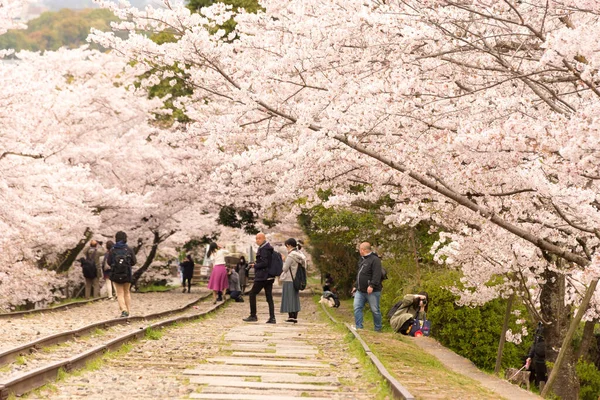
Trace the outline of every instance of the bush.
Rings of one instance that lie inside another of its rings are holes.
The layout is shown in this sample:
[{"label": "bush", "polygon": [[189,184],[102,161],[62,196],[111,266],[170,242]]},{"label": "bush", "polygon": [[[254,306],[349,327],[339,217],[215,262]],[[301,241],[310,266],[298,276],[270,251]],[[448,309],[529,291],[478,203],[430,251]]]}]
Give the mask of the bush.
[{"label": "bush", "polygon": [[585,361],[581,358],[576,365],[576,372],[580,382],[579,400],[595,400],[599,398],[600,394],[600,372],[593,363]]}]

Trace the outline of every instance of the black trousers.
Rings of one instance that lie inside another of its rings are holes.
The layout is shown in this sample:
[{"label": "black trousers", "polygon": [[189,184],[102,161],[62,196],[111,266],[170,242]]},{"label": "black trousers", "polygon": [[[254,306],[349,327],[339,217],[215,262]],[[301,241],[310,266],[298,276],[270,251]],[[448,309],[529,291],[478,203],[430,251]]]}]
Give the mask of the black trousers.
[{"label": "black trousers", "polygon": [[191,288],[191,282],[192,278],[183,278],[183,280],[182,284],[185,289],[186,283],[187,280],[188,292]]},{"label": "black trousers", "polygon": [[275,319],[275,315],[273,298],[272,291],[274,280],[269,280],[265,281],[255,281],[249,293],[250,307],[250,316],[256,316],[256,297],[264,288],[267,304],[268,302],[269,312],[270,318]]}]

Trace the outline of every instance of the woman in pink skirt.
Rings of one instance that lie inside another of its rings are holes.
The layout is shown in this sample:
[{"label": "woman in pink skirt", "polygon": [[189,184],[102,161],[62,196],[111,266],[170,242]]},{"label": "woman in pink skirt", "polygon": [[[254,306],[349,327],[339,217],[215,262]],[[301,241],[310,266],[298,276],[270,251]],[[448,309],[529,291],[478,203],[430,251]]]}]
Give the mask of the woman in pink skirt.
[{"label": "woman in pink skirt", "polygon": [[207,255],[213,262],[213,267],[207,288],[213,291],[213,304],[217,303],[218,292],[224,292],[228,287],[228,279],[225,260],[225,256],[229,253],[226,249],[223,249],[214,242],[210,244]]}]

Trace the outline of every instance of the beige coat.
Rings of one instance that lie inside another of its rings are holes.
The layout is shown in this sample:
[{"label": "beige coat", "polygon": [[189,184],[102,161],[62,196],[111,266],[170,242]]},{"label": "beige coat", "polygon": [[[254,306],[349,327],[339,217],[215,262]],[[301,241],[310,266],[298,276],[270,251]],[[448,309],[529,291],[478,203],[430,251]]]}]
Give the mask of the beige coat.
[{"label": "beige coat", "polygon": [[280,282],[293,282],[292,274],[295,278],[297,272],[298,264],[302,263],[301,264],[305,266],[306,258],[303,253],[299,251],[294,249],[289,253],[284,262],[282,273],[279,278]]}]

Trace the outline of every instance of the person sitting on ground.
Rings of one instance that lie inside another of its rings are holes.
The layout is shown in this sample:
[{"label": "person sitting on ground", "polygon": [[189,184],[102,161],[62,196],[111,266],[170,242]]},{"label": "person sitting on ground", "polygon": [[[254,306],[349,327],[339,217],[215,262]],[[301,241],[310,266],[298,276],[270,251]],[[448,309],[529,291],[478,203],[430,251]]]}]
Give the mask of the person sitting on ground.
[{"label": "person sitting on ground", "polygon": [[326,273],[325,278],[325,283],[323,287],[323,292],[327,292],[326,291],[335,293],[336,291],[334,286],[335,284],[333,279],[330,273]]},{"label": "person sitting on ground", "polygon": [[394,305],[387,315],[390,320],[390,324],[394,331],[407,335],[408,335],[415,319],[424,319],[426,311],[428,311],[429,299],[427,292],[421,292],[418,294],[406,294],[403,299]]},{"label": "person sitting on ground", "polygon": [[191,293],[191,282],[193,277],[194,269],[194,264],[191,254],[187,254],[185,262],[181,263],[182,271],[182,279],[183,293],[187,292],[186,291],[186,280],[187,282],[187,289],[188,293]]},{"label": "person sitting on ground", "polygon": [[227,267],[228,278],[228,282],[229,286],[228,290],[231,299],[235,300],[235,302],[244,302],[240,286],[239,275],[234,268]]}]

